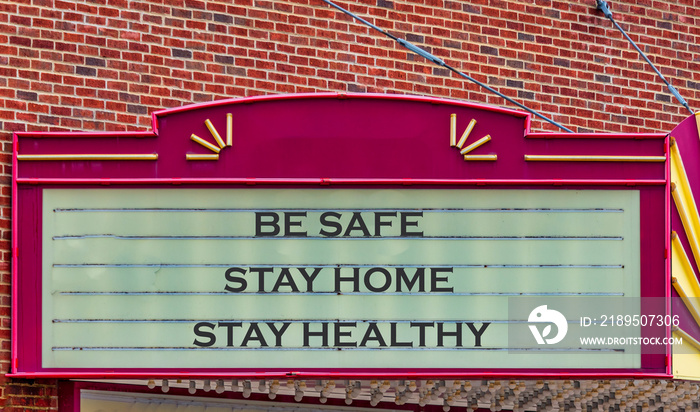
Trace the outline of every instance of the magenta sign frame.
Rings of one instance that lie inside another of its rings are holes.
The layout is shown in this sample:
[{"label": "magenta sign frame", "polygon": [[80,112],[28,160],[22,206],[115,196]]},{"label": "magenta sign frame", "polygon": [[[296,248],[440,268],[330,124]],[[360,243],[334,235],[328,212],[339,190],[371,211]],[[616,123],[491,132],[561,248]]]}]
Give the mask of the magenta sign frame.
[{"label": "magenta sign frame", "polygon": [[[640,369],[475,369],[453,368],[396,369],[281,368],[277,369],[155,368],[47,368],[42,366],[41,284],[42,280],[42,193],[45,188],[238,188],[247,187],[290,188],[431,188],[468,189],[637,190],[640,197],[641,297],[670,298],[670,265],[665,255],[669,247],[669,201],[668,140],[661,134],[530,134],[530,116],[520,112],[448,100],[411,96],[324,93],[257,97],[220,101],[154,112],[152,132],[73,133],[23,132],[14,134],[13,167],[13,339],[11,376],[34,377],[182,377],[187,376],[266,377],[283,376],[368,378],[373,377],[468,377],[570,377],[575,376],[670,377],[670,353],[642,355]],[[473,118],[476,125],[466,143],[458,140]]]}]

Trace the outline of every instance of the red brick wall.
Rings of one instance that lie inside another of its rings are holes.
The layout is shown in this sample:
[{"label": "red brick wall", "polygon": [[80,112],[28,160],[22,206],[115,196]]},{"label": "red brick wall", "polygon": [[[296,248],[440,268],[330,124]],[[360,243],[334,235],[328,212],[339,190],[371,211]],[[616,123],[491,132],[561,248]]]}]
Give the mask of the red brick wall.
[{"label": "red brick wall", "polygon": [[[0,373],[9,371],[10,353],[9,199],[11,132],[18,130],[137,130],[149,128],[151,111],[197,102],[261,94],[330,91],[405,93],[446,97],[515,108],[501,99],[410,53],[392,41],[342,15],[319,0],[161,0],[139,1],[117,0],[1,0],[0,5],[0,140],[2,144],[0,184],[0,344]],[[428,0],[363,0],[339,3],[381,27],[428,50],[455,67],[576,131],[666,132],[688,115],[617,30],[595,9],[594,0],[480,0],[458,1]],[[613,15],[694,108],[700,110],[700,18],[693,0],[626,0],[612,2]],[[1,378],[0,383],[0,407],[6,402],[5,411],[55,408],[55,388],[52,382],[39,383]],[[534,131],[555,131],[555,127],[535,119]]]},{"label": "red brick wall", "polygon": [[0,380],[2,395],[0,399],[0,410],[10,412],[31,411],[56,410],[58,405],[57,394],[57,386],[55,380],[13,380],[3,377]]}]

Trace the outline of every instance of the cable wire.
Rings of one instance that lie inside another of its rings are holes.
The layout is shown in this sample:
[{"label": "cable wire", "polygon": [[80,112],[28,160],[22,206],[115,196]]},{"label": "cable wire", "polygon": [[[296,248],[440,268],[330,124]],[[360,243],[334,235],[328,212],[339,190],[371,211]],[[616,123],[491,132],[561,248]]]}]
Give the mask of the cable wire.
[{"label": "cable wire", "polygon": [[392,39],[407,49],[423,57],[439,66],[443,67],[468,80],[493,93],[501,97],[507,101],[569,133],[573,133],[573,131],[553,120],[548,118],[536,111],[527,107],[487,85],[448,65],[444,61],[425,50],[403,39],[397,37],[369,22],[365,20],[353,13],[335,4],[329,0],[322,0],[327,4],[335,8],[377,31]]},{"label": "cable wire", "polygon": [[628,41],[637,51],[641,56],[652,68],[660,78],[666,85],[671,93],[675,96],[679,103],[682,104],[691,114],[695,114],[688,104],[679,93],[664,77],[650,60],[614,19],[606,1],[602,0],[596,0],[597,9],[603,13],[623,35]]}]

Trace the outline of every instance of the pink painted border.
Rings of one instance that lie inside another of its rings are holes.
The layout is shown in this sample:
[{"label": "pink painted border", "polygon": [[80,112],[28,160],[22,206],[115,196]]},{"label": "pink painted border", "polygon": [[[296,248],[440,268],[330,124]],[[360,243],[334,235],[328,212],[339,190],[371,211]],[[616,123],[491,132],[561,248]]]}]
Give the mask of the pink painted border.
[{"label": "pink painted border", "polygon": [[12,224],[11,228],[12,232],[11,262],[12,295],[11,300],[12,304],[11,315],[12,316],[11,323],[12,334],[11,349],[11,369],[14,374],[17,370],[18,364],[18,310],[19,306],[18,301],[19,297],[18,282],[18,265],[17,261],[18,253],[17,254],[19,226],[18,221],[18,183],[16,177],[16,173],[18,166],[17,154],[18,148],[18,134],[13,132],[12,174],[12,215],[11,213]]},{"label": "pink painted border", "polygon": [[[665,141],[666,165],[665,172],[666,176],[665,195],[665,249],[664,253],[665,259],[665,296],[667,297],[666,308],[666,314],[671,316],[672,312],[671,290],[672,288],[671,283],[672,278],[671,265],[671,214],[672,210],[671,201],[671,179],[670,156],[670,136],[667,135]],[[671,377],[673,373],[672,368],[672,348],[669,342],[666,351],[666,373]],[[667,336],[672,336],[672,328],[669,324],[667,327]]]},{"label": "pink painted border", "polygon": [[496,180],[482,179],[360,179],[334,178],[249,178],[241,179],[231,178],[211,179],[175,178],[153,179],[122,179],[118,178],[100,179],[51,179],[17,178],[16,183],[36,185],[41,184],[69,185],[76,184],[95,184],[99,185],[122,184],[143,185],[166,184],[178,185],[185,184],[206,184],[263,185],[355,185],[401,185],[405,186],[418,185],[460,185],[539,186],[543,185],[566,186],[576,185],[587,186],[642,186],[665,185],[667,181],[650,179],[634,180],[568,179],[525,179],[521,180],[511,179]]},{"label": "pink painted border", "polygon": [[382,378],[393,379],[449,379],[453,378],[470,379],[499,379],[518,378],[533,379],[542,378],[563,379],[584,378],[607,379],[628,379],[632,378],[651,379],[663,379],[672,378],[671,374],[659,373],[615,371],[606,372],[600,371],[573,372],[569,370],[563,371],[519,372],[521,371],[503,372],[438,372],[393,372],[389,373],[379,372],[372,373],[366,372],[359,373],[353,372],[302,372],[298,371],[280,372],[244,372],[232,373],[226,372],[208,373],[187,371],[183,372],[166,372],[113,373],[59,372],[9,373],[5,376],[29,379],[55,378],[60,379],[184,379],[188,378],[263,379],[356,379],[362,380]]}]

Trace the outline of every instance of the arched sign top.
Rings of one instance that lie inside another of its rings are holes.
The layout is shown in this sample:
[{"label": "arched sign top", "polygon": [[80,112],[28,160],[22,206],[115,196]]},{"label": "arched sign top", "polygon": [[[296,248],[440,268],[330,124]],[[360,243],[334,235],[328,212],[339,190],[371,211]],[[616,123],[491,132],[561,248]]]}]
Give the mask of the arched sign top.
[{"label": "arched sign top", "polygon": [[[442,104],[470,108],[483,111],[489,111],[528,119],[532,116],[528,113],[510,109],[470,102],[425,96],[393,94],[363,93],[301,93],[297,94],[279,94],[254,96],[243,98],[234,98],[193,104],[174,108],[165,109],[153,112],[153,129],[158,130],[158,119],[163,117],[172,115],[183,112],[204,109],[209,109],[213,107],[230,105],[235,104],[251,104],[256,102],[275,101],[310,99],[337,99],[341,100],[354,99],[366,99],[396,101],[407,101],[420,102],[432,104]],[[529,130],[529,122],[527,125]]]}]

